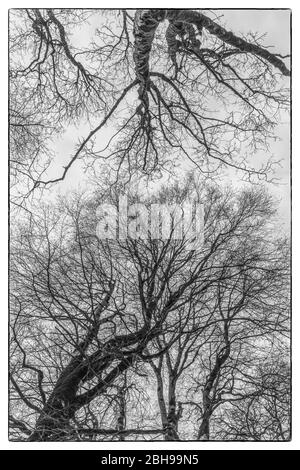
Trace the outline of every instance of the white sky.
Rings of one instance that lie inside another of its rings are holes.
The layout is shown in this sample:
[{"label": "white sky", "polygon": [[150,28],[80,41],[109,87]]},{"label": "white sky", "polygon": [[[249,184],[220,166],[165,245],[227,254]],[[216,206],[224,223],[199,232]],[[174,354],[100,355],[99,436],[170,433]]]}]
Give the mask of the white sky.
[{"label": "white sky", "polygon": [[[275,11],[268,11],[232,10],[223,12],[226,17],[226,21],[237,31],[244,31],[253,28],[260,32],[268,32],[265,43],[273,45],[283,54],[288,50],[289,26],[289,12]],[[274,442],[258,443],[236,443],[232,442],[222,443],[204,443],[200,445],[176,442],[168,444],[157,442],[154,447],[151,443],[135,443],[132,449],[155,449],[160,452],[166,449],[200,450],[256,450],[260,448],[267,450],[278,450],[279,446],[282,450],[299,450],[300,436],[299,420],[295,418],[300,415],[300,406],[297,398],[300,391],[300,378],[296,368],[294,368],[293,379],[293,413],[294,417],[292,442],[288,442],[279,444]],[[2,424],[0,428],[0,448],[9,450],[28,449],[28,443],[12,443],[7,441],[7,377],[4,375],[0,401],[1,405]],[[3,310],[6,311],[7,293],[7,233],[5,229],[2,233],[1,245],[3,250],[1,254],[2,264],[2,272],[1,281],[4,304]],[[1,90],[3,94],[2,108],[3,112],[2,119],[3,141],[5,146],[7,135],[7,78],[5,72],[2,76]],[[7,353],[7,316],[2,314],[1,335],[1,365],[6,369],[8,360]],[[2,170],[1,195],[3,220],[7,220],[7,176],[6,159],[4,156]],[[300,19],[300,6],[298,1],[290,1],[285,6],[293,8],[293,35],[295,43],[300,44],[297,35],[300,34],[298,26]],[[78,449],[78,443],[31,443],[30,449]],[[0,30],[3,48],[7,42],[7,11],[12,5],[4,0],[1,5],[1,18],[2,22]],[[284,156],[286,163],[289,159],[289,130],[283,130],[278,133],[283,137],[283,141],[276,147],[279,154]],[[294,285],[299,284],[296,269],[300,264],[300,253],[297,243],[294,243],[293,251],[294,267]],[[128,449],[128,443],[114,443],[102,443],[102,450]],[[300,343],[294,340],[293,349],[293,355],[295,363],[300,359]],[[64,147],[67,154],[71,156],[75,140],[66,139]],[[82,7],[82,2],[66,0],[62,3],[62,7]],[[293,71],[294,83],[298,83],[297,76],[297,65],[298,55],[294,53]],[[282,7],[284,2],[272,1],[264,1],[262,6]],[[293,331],[299,330],[299,316],[293,315]],[[298,158],[294,158],[294,175],[300,172]],[[296,311],[299,304],[297,297],[298,291],[294,288],[293,299]],[[261,7],[261,2],[255,2],[242,3],[243,6]],[[299,235],[296,217],[294,223],[294,239],[298,239]],[[81,443],[81,448],[88,449],[96,448],[93,443]],[[167,7],[179,7],[183,6],[173,1],[165,2]],[[44,2],[33,0],[31,7],[40,8]],[[294,131],[294,156],[298,148],[296,147],[298,134]],[[281,176],[283,182],[288,180],[288,171],[284,171]],[[294,186],[294,201],[298,198],[298,184]],[[24,4],[18,0],[14,2],[14,7],[23,8]],[[117,6],[123,6],[130,4],[129,0],[125,2],[119,0]],[[75,169],[74,173],[70,180],[80,181]],[[191,7],[197,8],[199,2],[189,1]],[[5,69],[7,54],[3,53],[3,69]],[[294,98],[297,103],[297,87],[294,86]],[[100,2],[90,1],[90,6],[98,6]],[[107,6],[117,2],[104,2],[100,5]],[[153,7],[160,7],[159,2],[152,1]],[[231,5],[240,6],[240,2],[232,1]],[[285,189],[282,194],[288,199],[288,193]],[[143,7],[147,6],[141,2],[139,6]],[[294,105],[294,117],[297,111]],[[289,202],[286,203],[289,208]]]},{"label": "white sky", "polygon": [[[289,53],[290,39],[290,12],[286,10],[209,10],[205,13],[212,17],[221,16],[227,28],[238,34],[245,34],[249,32],[265,35],[263,42],[271,51],[285,55]],[[268,184],[269,189],[280,202],[280,217],[285,225],[289,224],[290,210],[290,189],[289,185],[290,161],[290,138],[289,115],[283,116],[283,122],[275,129],[279,140],[270,144],[270,153],[274,154],[275,160],[281,160],[282,168],[278,167],[275,176],[280,181],[276,186]],[[48,174],[51,178],[61,176],[65,164],[72,158],[76,144],[90,132],[90,126],[83,122],[78,129],[73,126],[68,127],[63,137],[58,139],[55,143],[56,157]],[[52,199],[56,194],[64,194],[68,191],[79,187],[84,189],[88,184],[88,175],[83,175],[82,164],[79,160],[70,169],[64,181],[52,186],[50,191],[45,191],[45,197]],[[89,24],[78,34],[72,36],[72,43],[77,46],[88,44],[93,37],[95,30],[99,25],[99,15],[94,15],[89,20]],[[241,186],[240,176],[229,171],[222,176],[224,182],[237,186]],[[264,156],[255,155],[258,162]],[[105,131],[109,134],[109,128]]]}]

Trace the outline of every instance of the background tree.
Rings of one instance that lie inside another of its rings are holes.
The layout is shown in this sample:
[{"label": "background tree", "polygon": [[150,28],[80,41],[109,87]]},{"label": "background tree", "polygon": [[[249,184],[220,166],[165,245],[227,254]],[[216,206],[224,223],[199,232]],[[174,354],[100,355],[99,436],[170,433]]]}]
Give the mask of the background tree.
[{"label": "background tree", "polygon": [[253,365],[252,374],[243,374],[243,388],[231,401],[231,406],[218,415],[216,426],[218,427],[218,437],[223,440],[252,440],[256,441],[267,440],[273,440],[284,441],[290,439],[290,388],[289,353],[286,347],[279,344],[273,349],[271,354],[267,357]]},{"label": "background tree", "polygon": [[[96,219],[92,215],[100,197],[96,195],[87,201],[77,196],[70,202],[44,208],[36,217],[31,216],[15,235],[11,272],[13,287],[11,325],[12,330],[11,407],[13,437],[34,440],[80,439],[90,435],[94,438],[137,436],[171,439],[180,439],[181,435],[194,437],[195,425],[192,418],[185,420],[193,401],[201,412],[196,438],[211,438],[208,425],[219,404],[224,408],[240,389],[243,375],[249,375],[253,365],[241,358],[250,350],[257,363],[264,358],[259,346],[262,341],[265,349],[271,340],[281,342],[281,336],[287,332],[287,273],[285,243],[273,237],[271,219],[274,212],[271,199],[261,190],[252,189],[235,195],[229,190],[224,194],[215,188],[208,188],[201,194],[205,204],[205,244],[195,250],[190,250],[188,238],[148,239],[102,240],[95,236]],[[181,193],[185,195],[191,186],[189,180]],[[163,191],[153,199],[162,201]],[[154,405],[153,410],[147,401],[147,394]],[[167,382],[168,398],[163,393]],[[170,202],[172,190],[165,195]],[[174,193],[178,199],[178,188]]]}]

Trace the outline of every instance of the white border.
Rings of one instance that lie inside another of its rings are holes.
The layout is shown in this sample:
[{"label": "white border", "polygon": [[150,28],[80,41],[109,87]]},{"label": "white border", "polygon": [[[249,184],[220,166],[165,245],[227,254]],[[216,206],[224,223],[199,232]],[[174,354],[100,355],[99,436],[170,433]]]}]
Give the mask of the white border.
[{"label": "white border", "polygon": [[[300,332],[299,326],[300,322],[296,294],[299,287],[299,277],[298,272],[300,261],[298,241],[300,237],[298,224],[297,211],[294,207],[293,222],[293,283],[294,287],[293,298],[293,416],[292,441],[287,443],[203,442],[174,442],[170,443],[162,442],[149,443],[145,442],[102,443],[13,443],[8,441],[7,432],[7,369],[8,343],[7,332],[8,328],[7,305],[7,182],[7,72],[8,68],[7,57],[7,21],[9,8],[23,8],[27,5],[32,8],[58,7],[71,8],[109,8],[162,7],[162,1],[124,1],[106,0],[101,2],[93,0],[89,0],[86,4],[77,0],[61,1],[50,5],[50,1],[46,2],[32,0],[25,3],[20,1],[2,2],[0,8],[0,17],[1,25],[0,29],[1,59],[1,139],[2,153],[0,173],[1,177],[0,192],[1,223],[0,284],[1,291],[0,338],[1,381],[0,388],[0,449],[5,450],[69,449],[78,450],[82,449],[105,450],[151,450],[224,450],[295,450],[300,448],[300,403],[299,399],[300,391],[299,383],[300,343],[298,336]],[[300,157],[297,153],[298,138],[297,119],[300,87],[297,46],[300,42],[299,24],[300,8],[295,0],[288,2],[272,0],[263,2],[253,0],[243,5],[243,9],[252,8],[291,8],[293,16],[293,43],[294,47],[293,62],[293,159],[293,196],[294,206],[296,201],[300,200],[298,177],[300,173]],[[241,1],[231,0],[230,2],[218,1],[215,5],[211,5],[207,1],[207,8],[241,8]],[[163,8],[182,7],[184,2],[163,1]],[[191,0],[183,7],[200,8],[199,1]],[[205,4],[200,6],[205,8]]]}]

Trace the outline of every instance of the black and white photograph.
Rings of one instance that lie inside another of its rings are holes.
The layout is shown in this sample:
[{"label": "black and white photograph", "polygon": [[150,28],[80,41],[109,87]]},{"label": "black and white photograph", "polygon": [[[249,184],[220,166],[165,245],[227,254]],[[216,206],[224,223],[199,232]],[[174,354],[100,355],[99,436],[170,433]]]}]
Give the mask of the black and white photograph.
[{"label": "black and white photograph", "polygon": [[88,443],[100,450],[105,443],[131,450],[138,443],[166,442],[184,443],[198,450],[211,444],[292,443],[291,256],[291,129],[292,9],[282,3],[282,8],[207,8],[199,9],[177,4],[175,8],[102,7],[101,1],[97,8],[13,7],[8,10],[9,154],[9,274],[8,357],[9,373],[7,442],[13,444],[73,443],[77,449]]}]

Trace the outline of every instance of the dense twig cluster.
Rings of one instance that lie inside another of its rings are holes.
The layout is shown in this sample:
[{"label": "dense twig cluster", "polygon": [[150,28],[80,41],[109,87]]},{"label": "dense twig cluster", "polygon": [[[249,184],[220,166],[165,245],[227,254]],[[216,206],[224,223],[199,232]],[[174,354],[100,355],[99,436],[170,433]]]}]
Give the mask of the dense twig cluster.
[{"label": "dense twig cluster", "polygon": [[[33,10],[11,11],[11,85],[16,92],[11,95],[11,120],[12,142],[18,142],[14,156],[16,179],[19,171],[30,178],[25,192],[63,180],[76,160],[83,159],[86,163],[106,160],[112,167],[117,179],[125,172],[131,176],[140,171],[148,176],[188,159],[204,173],[209,174],[227,166],[240,170],[249,178],[271,178],[272,162],[267,161],[260,166],[255,163],[255,153],[266,146],[278,121],[280,109],[286,108],[289,99],[285,87],[285,77],[290,75],[284,59],[261,46],[253,36],[251,40],[236,36],[201,11],[191,10],[138,10],[134,15],[126,11],[102,13],[96,10]],[[44,164],[54,160],[46,145],[48,139],[64,130],[67,125],[81,122],[84,117],[88,118],[92,130],[83,138],[62,171],[55,177],[48,177]],[[82,44],[71,37],[88,28],[87,18],[99,20],[99,27],[95,32],[93,42]],[[108,124],[111,130],[109,139],[103,132]],[[19,118],[20,111],[22,115],[21,130]]]},{"label": "dense twig cluster", "polygon": [[[197,250],[188,250],[187,239],[175,240],[171,237],[166,240],[149,239],[100,240],[94,234],[95,221],[90,216],[98,195],[91,201],[74,200],[60,208],[44,210],[38,218],[30,218],[17,237],[12,264],[13,295],[11,300],[12,380],[11,403],[12,422],[11,435],[13,439],[48,440],[124,438],[164,438],[168,440],[233,438],[242,439],[289,439],[287,392],[288,387],[287,358],[288,325],[287,250],[285,241],[272,237],[268,220],[274,212],[269,197],[260,190],[245,191],[235,196],[229,190],[224,196],[215,188],[207,188],[204,194],[206,211],[205,244]],[[253,430],[248,422],[253,413],[262,415]],[[158,197],[174,203],[169,192],[162,191]]]}]

